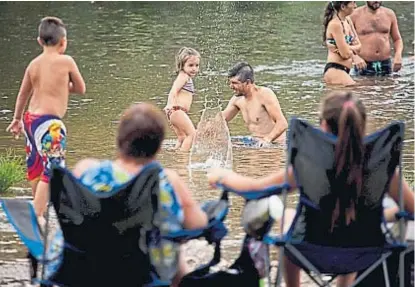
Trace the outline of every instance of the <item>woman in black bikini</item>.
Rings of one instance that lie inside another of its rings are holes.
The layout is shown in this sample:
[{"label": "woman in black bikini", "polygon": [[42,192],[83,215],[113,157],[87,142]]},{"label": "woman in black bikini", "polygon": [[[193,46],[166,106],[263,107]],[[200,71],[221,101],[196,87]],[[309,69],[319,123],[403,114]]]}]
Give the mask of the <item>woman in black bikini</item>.
[{"label": "woman in black bikini", "polygon": [[328,48],[328,52],[327,63],[324,70],[324,80],[326,84],[335,85],[341,85],[346,86],[355,84],[355,81],[350,77],[349,73],[352,66],[352,55],[359,52],[361,45],[352,22],[348,17],[356,7],[356,3],[353,1],[330,1],[327,5],[324,16],[324,28],[323,39],[324,43]]}]

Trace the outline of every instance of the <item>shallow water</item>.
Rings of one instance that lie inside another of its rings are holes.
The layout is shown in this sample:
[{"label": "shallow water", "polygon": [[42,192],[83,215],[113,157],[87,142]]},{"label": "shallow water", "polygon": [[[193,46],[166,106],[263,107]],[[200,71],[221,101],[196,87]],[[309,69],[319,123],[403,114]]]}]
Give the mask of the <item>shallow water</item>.
[{"label": "shallow water", "polygon": [[[36,42],[36,26],[43,15],[58,15],[68,24],[68,53],[75,58],[86,81],[87,95],[71,97],[65,122],[69,132],[68,149],[68,166],[72,167],[77,160],[86,157],[109,158],[115,154],[114,137],[118,120],[123,109],[133,102],[149,101],[163,108],[167,99],[167,94],[174,78],[174,55],[181,46],[190,46],[199,50],[202,56],[201,73],[195,80],[197,92],[190,114],[192,121],[197,124],[205,108],[220,105],[224,108],[232,94],[226,83],[226,70],[238,60],[249,60],[256,72],[256,83],[274,89],[286,117],[299,116],[317,124],[317,111],[320,100],[329,91],[321,81],[327,51],[321,44],[321,22],[324,6],[321,2],[80,2],[0,2],[0,68],[0,153],[11,146],[23,155],[24,140],[15,141],[4,131],[11,118],[22,75],[27,63],[41,51]],[[403,157],[405,175],[413,179],[414,121],[414,63],[409,57],[414,36],[414,2],[383,2],[396,11],[405,46],[403,71],[388,78],[360,78],[356,87],[350,88],[365,101],[368,111],[370,133],[393,120],[404,120],[406,125],[405,151]],[[283,148],[254,148],[241,145],[235,140],[233,144],[233,169],[243,174],[257,177],[283,167],[285,155]],[[218,191],[208,189],[205,168],[189,169],[189,154],[172,150],[175,140],[170,130],[159,160],[166,166],[175,169],[187,182],[198,200],[203,200],[218,196]],[[24,257],[24,251],[4,219],[4,214],[0,212],[0,260],[11,260]],[[227,250],[224,257],[233,258],[243,234],[239,221],[243,200],[232,197],[232,207],[226,223],[231,229],[227,240],[233,248]],[[232,137],[248,135],[239,115],[229,126]],[[290,205],[296,204],[296,196],[290,196]]]}]

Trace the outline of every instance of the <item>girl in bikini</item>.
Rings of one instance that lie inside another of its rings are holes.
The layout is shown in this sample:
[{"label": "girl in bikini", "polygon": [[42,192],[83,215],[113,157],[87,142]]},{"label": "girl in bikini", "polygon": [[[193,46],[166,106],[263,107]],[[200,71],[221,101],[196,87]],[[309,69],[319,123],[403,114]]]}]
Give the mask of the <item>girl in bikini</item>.
[{"label": "girl in bikini", "polygon": [[193,79],[199,71],[200,55],[195,49],[192,48],[182,47],[176,56],[176,65],[177,77],[169,93],[167,104],[164,110],[171,126],[178,137],[178,141],[175,148],[185,151],[189,151],[192,145],[193,139],[196,131],[194,126],[188,115],[192,102],[195,91],[193,81]]},{"label": "girl in bikini", "polygon": [[327,63],[324,70],[324,80],[326,84],[337,85],[342,85],[346,86],[355,84],[355,81],[350,77],[349,73],[352,66],[352,58],[353,54],[357,54],[360,50],[361,45],[352,22],[348,19],[356,7],[356,3],[353,1],[330,1],[327,5],[324,16],[324,28],[323,39],[324,43],[328,48],[328,52]]}]

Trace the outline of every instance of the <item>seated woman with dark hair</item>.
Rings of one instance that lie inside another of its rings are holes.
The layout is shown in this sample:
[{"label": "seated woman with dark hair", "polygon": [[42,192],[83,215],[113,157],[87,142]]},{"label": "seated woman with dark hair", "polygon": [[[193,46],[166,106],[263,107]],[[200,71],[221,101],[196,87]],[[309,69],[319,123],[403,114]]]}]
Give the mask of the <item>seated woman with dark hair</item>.
[{"label": "seated woman with dark hair", "polygon": [[[118,128],[118,132],[116,140],[117,146],[117,157],[113,160],[101,160],[89,158],[80,161],[74,166],[73,174],[80,179],[83,184],[98,192],[105,192],[121,186],[142,170],[145,165],[155,160],[156,156],[161,148],[162,141],[164,140],[166,124],[164,114],[151,104],[141,103],[130,106],[123,114]],[[176,230],[182,228],[191,229],[200,228],[206,225],[208,221],[207,216],[192,197],[191,192],[183,181],[175,171],[168,169],[161,169],[159,174],[160,182],[160,192],[163,192],[171,198],[169,206],[167,206],[169,219],[168,218],[169,229]],[[180,258],[177,277],[177,281],[187,272],[185,262]]]}]

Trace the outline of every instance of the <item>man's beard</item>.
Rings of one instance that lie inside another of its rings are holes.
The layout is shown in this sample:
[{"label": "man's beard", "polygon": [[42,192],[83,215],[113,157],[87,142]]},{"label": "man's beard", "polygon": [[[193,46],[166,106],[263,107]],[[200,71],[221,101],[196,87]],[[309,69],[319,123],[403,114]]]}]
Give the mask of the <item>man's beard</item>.
[{"label": "man's beard", "polygon": [[377,7],[375,7],[372,5],[370,5],[367,1],[367,6],[372,10],[374,11],[381,7],[382,6],[382,2],[380,1],[375,3],[379,4],[375,6]]},{"label": "man's beard", "polygon": [[234,96],[239,97],[244,96],[244,93],[241,91],[235,91],[234,89]]}]

